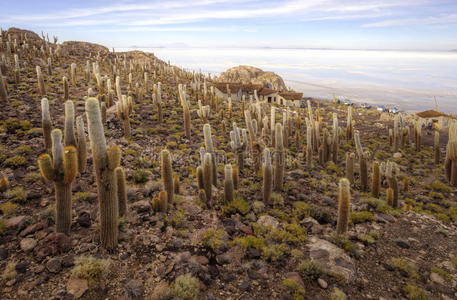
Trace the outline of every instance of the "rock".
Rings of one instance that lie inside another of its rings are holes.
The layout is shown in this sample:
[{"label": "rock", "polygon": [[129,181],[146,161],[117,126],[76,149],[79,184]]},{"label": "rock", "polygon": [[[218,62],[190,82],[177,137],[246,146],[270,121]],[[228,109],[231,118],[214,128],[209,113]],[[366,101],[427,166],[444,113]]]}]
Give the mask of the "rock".
[{"label": "rock", "polygon": [[54,273],[58,273],[61,271],[62,267],[62,266],[60,258],[51,258],[46,264],[46,268],[49,272]]},{"label": "rock", "polygon": [[445,281],[439,274],[432,272],[430,274],[430,280],[436,283],[443,285],[445,285]]},{"label": "rock", "polygon": [[81,227],[83,227],[87,228],[91,226],[91,220],[89,212],[84,211],[80,213],[76,221]]},{"label": "rock", "polygon": [[285,278],[295,281],[300,287],[304,288],[304,283],[299,273],[297,272],[290,272],[286,274],[285,273]]},{"label": "rock", "polygon": [[209,262],[208,258],[204,256],[197,256],[196,260],[201,264],[203,265],[207,265]]},{"label": "rock", "polygon": [[322,289],[327,289],[328,285],[328,283],[324,280],[320,278],[319,277],[317,281],[319,285]]},{"label": "rock", "polygon": [[251,288],[251,282],[248,280],[244,280],[239,286],[239,290],[245,292],[245,291],[249,291]]},{"label": "rock", "polygon": [[1,260],[5,260],[8,256],[8,250],[4,248],[0,248],[0,258]]},{"label": "rock", "polygon": [[43,228],[47,227],[48,224],[47,221],[43,221],[38,223],[32,224],[25,228],[20,234],[21,237],[24,237],[30,234],[32,234],[43,229]]},{"label": "rock", "polygon": [[131,209],[136,211],[137,213],[148,212],[151,210],[151,205],[150,201],[144,200],[139,200],[141,201],[134,202],[130,207]]},{"label": "rock", "polygon": [[25,252],[28,252],[34,249],[37,244],[37,242],[35,239],[31,238],[25,238],[20,241],[20,245],[21,249]]},{"label": "rock", "polygon": [[309,240],[307,247],[309,248],[311,260],[315,261],[319,263],[325,268],[329,271],[333,272],[342,276],[350,283],[355,277],[355,266],[353,260],[342,249],[331,243],[313,236]]},{"label": "rock", "polygon": [[397,152],[393,154],[393,158],[396,159],[398,159],[402,157],[402,154],[399,152]]},{"label": "rock", "polygon": [[274,217],[266,215],[259,217],[258,221],[257,219],[257,224],[263,227],[270,227],[275,229],[279,228],[279,223]]},{"label": "rock", "polygon": [[25,224],[26,216],[16,216],[18,217],[13,217],[8,219],[7,222],[7,227],[10,228],[16,229],[20,230],[24,225]]},{"label": "rock", "polygon": [[130,279],[126,284],[125,288],[129,296],[128,299],[137,299],[142,296],[143,292],[143,288],[141,283],[139,281],[132,279]]},{"label": "rock", "polygon": [[27,262],[20,262],[15,265],[15,270],[19,273],[25,273],[29,265],[29,263]]},{"label": "rock", "polygon": [[68,267],[66,268],[74,266],[74,258],[75,258],[74,254],[70,254],[63,257],[62,262],[62,266],[64,267]]},{"label": "rock", "polygon": [[38,246],[34,247],[34,253],[37,257],[42,258],[52,254],[53,255],[65,253],[69,251],[72,247],[71,238],[64,234],[60,233],[53,232],[45,238],[39,242]]},{"label": "rock", "polygon": [[80,298],[88,289],[88,284],[87,280],[83,279],[71,278],[67,283],[66,287],[67,293],[73,294],[72,295],[76,298]]},{"label": "rock", "polygon": [[[263,87],[267,87],[282,91],[286,89],[285,83],[282,78],[278,75],[272,72],[266,72],[258,68],[251,66],[241,65],[236,67],[231,68],[221,74],[217,79],[218,82],[234,82],[246,84],[258,84]],[[235,93],[238,91],[230,91]]]},{"label": "rock", "polygon": [[394,243],[398,246],[405,249],[409,249],[411,247],[409,242],[406,240],[398,238],[398,239],[393,240]]},{"label": "rock", "polygon": [[167,299],[170,294],[170,291],[168,283],[164,280],[164,281],[159,282],[155,287],[152,294],[150,299],[152,300],[156,300]]},{"label": "rock", "polygon": [[231,255],[228,253],[223,253],[225,254],[217,255],[216,258],[217,263],[221,265],[228,264],[231,262]]}]

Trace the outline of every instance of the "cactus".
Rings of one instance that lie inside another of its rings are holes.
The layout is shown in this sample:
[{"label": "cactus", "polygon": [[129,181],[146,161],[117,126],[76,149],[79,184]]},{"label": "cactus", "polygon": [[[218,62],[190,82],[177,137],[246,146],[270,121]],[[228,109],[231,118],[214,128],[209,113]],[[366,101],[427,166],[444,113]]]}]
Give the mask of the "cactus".
[{"label": "cactus", "polygon": [[394,141],[393,137],[393,133],[392,129],[389,129],[389,146],[392,147],[393,147],[393,139]]},{"label": "cactus", "polygon": [[65,102],[65,112],[64,133],[64,145],[67,146],[76,146],[76,138],[74,132],[75,113],[74,108],[74,103],[69,100]]},{"label": "cactus", "polygon": [[52,74],[52,60],[50,56],[47,61],[48,73],[51,77]]},{"label": "cactus", "polygon": [[46,180],[54,182],[56,203],[56,231],[60,233],[64,233],[68,235],[70,233],[71,221],[72,200],[71,185],[77,175],[78,169],[77,149],[73,146],[67,146],[64,150],[62,143],[62,132],[58,129],[54,129],[51,134],[52,140],[52,157],[48,154],[41,155],[38,159],[38,163],[41,174]]},{"label": "cactus", "polygon": [[231,147],[235,153],[239,170],[243,170],[244,166],[244,148],[245,146],[241,139],[239,127],[238,129],[236,122],[233,122],[233,129],[230,133],[231,142],[230,143]]},{"label": "cactus", "polygon": [[174,196],[173,175],[171,156],[169,151],[165,149],[161,151],[161,172],[163,189],[167,192],[168,201],[171,205],[173,202]]},{"label": "cactus", "polygon": [[67,77],[63,76],[62,81],[64,93],[64,100],[69,100],[69,90],[68,81]]},{"label": "cactus", "polygon": [[71,75],[70,73],[71,77],[71,81],[73,86],[76,86],[76,64],[74,63],[72,63],[70,67]]},{"label": "cactus", "polygon": [[198,166],[196,170],[197,182],[198,189],[204,189],[203,178],[203,170],[202,166]]},{"label": "cactus", "polygon": [[313,153],[312,138],[312,128],[313,127],[309,126],[307,128],[307,137],[306,154],[306,158],[307,166],[310,167],[312,166],[312,157]]},{"label": "cactus", "polygon": [[281,124],[277,123],[275,127],[275,137],[276,141],[275,142],[274,165],[275,174],[274,175],[274,190],[279,192],[283,188],[285,161],[285,157],[283,139],[282,133],[283,133]]},{"label": "cactus", "polygon": [[271,204],[271,196],[273,185],[273,179],[271,159],[270,151],[268,149],[264,149],[263,154],[264,158],[263,167],[263,200],[265,204]]},{"label": "cactus", "polygon": [[398,152],[399,148],[400,141],[399,128],[399,123],[400,119],[398,118],[401,116],[397,115],[394,117],[394,121],[393,138],[392,144],[393,142],[393,151],[394,153]]},{"label": "cactus", "polygon": [[415,125],[415,148],[417,152],[419,152],[421,151],[422,137],[422,128],[421,123],[420,125],[418,121]]},{"label": "cactus", "polygon": [[239,183],[239,170],[237,166],[233,166],[235,167],[232,167],[232,177],[234,178],[232,178],[235,190],[236,189],[238,189]]},{"label": "cactus", "polygon": [[274,135],[275,133],[275,128],[276,120],[275,122],[276,114],[275,107],[272,106],[271,109],[270,123],[271,139],[272,146],[274,146],[275,139]]},{"label": "cactus", "polygon": [[387,204],[393,207],[394,205],[394,191],[391,187],[387,188],[386,193],[386,198]]},{"label": "cactus", "polygon": [[174,193],[176,194],[180,194],[180,181],[178,173],[177,175],[176,173],[173,177],[173,181]]},{"label": "cactus", "polygon": [[117,187],[118,201],[119,217],[123,217],[127,215],[127,197],[126,180],[124,171],[122,167],[117,167],[115,170],[116,179]]},{"label": "cactus", "polygon": [[152,200],[152,206],[154,211],[159,212],[167,212],[168,206],[168,196],[166,191],[160,191],[158,197],[154,197]]},{"label": "cactus", "polygon": [[439,146],[440,140],[440,136],[439,131],[435,131],[434,140],[434,161],[435,165],[438,165],[440,162],[440,144]]},{"label": "cactus", "polygon": [[354,182],[354,164],[355,154],[353,153],[346,153],[346,168],[345,175],[346,177],[352,185]]},{"label": "cactus", "polygon": [[103,102],[101,103],[101,107],[102,123],[105,124],[106,124],[107,120],[107,107],[105,102]]},{"label": "cactus", "polygon": [[202,104],[201,100],[198,100],[198,104],[199,108],[197,111],[198,116],[201,118],[203,123],[207,123],[210,115],[210,106],[208,105],[202,106]]},{"label": "cactus", "polygon": [[361,188],[362,190],[366,190],[368,186],[368,178],[367,161],[366,156],[363,150],[360,140],[359,132],[355,130],[354,135],[354,139],[355,141],[357,154],[359,158],[360,174]]},{"label": "cactus", "polygon": [[457,187],[457,122],[450,123],[449,130],[449,137],[447,146],[446,150],[445,169],[445,174],[448,181],[451,186]]},{"label": "cactus", "polygon": [[186,137],[189,139],[191,135],[191,120],[189,108],[189,105],[186,98],[186,88],[180,84],[178,86],[178,90],[180,102],[182,106],[183,110],[184,129],[185,131]]},{"label": "cactus", "polygon": [[208,207],[212,207],[212,177],[213,161],[211,153],[207,152],[204,156],[202,169],[203,183],[203,187],[205,191],[207,203]]},{"label": "cactus", "polygon": [[4,81],[4,80],[1,69],[0,67],[0,100],[2,101],[6,101],[8,99],[8,95],[6,85]]},{"label": "cactus", "polygon": [[410,181],[409,177],[404,177],[403,182],[403,190],[404,192],[408,192],[409,191]]},{"label": "cactus", "polygon": [[343,178],[339,180],[338,201],[338,209],[337,232],[338,235],[346,234],[348,229],[348,225],[350,209],[350,197],[351,199],[350,190],[350,183],[347,178]]},{"label": "cactus", "polygon": [[372,174],[371,189],[371,193],[374,198],[378,198],[379,197],[380,187],[381,176],[380,171],[379,162],[375,161],[372,165]]},{"label": "cactus", "polygon": [[41,100],[42,118],[42,127],[44,140],[45,148],[49,150],[52,146],[51,133],[52,126],[51,121],[49,109],[49,104],[48,99],[44,98]]},{"label": "cactus", "polygon": [[394,191],[392,206],[394,208],[398,208],[399,206],[398,196],[399,192],[398,186],[398,182],[396,177],[394,164],[390,161],[388,161],[386,167],[386,177],[388,182],[389,188],[390,188]]},{"label": "cactus", "polygon": [[349,141],[353,138],[353,132],[352,115],[352,106],[348,106],[347,113],[346,133],[346,140]]},{"label": "cactus", "polygon": [[89,137],[91,144],[93,162],[97,185],[98,192],[100,219],[100,223],[101,243],[105,248],[110,250],[116,248],[118,241],[118,200],[116,180],[114,170],[119,166],[120,158],[120,149],[114,145],[108,149],[106,143],[98,100],[95,98],[89,98],[86,102],[85,106],[88,123],[89,133]]},{"label": "cactus", "polygon": [[37,76],[38,85],[41,96],[47,95],[46,94],[46,90],[44,82],[44,79],[41,70],[40,66],[36,66],[36,70]]},{"label": "cactus", "polygon": [[204,124],[203,128],[205,147],[207,152],[211,153],[213,161],[212,164],[212,184],[217,187],[217,167],[216,154],[214,149],[212,137],[211,132],[211,126],[208,124]]},{"label": "cactus", "polygon": [[224,170],[225,177],[224,186],[224,199],[226,204],[231,203],[234,199],[234,190],[233,175],[232,168],[231,164],[226,164]]},{"label": "cactus", "polygon": [[124,130],[124,134],[126,138],[130,138],[131,136],[131,128],[130,124],[129,115],[131,112],[131,97],[127,98],[125,95],[121,95],[121,99],[117,102],[116,102],[118,118],[120,119],[123,124]]}]

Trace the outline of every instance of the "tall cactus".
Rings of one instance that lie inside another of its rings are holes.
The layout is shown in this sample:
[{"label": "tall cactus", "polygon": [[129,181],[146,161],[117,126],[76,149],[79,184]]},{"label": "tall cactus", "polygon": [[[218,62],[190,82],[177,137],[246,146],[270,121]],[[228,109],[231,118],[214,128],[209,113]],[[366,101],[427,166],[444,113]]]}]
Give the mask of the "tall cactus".
[{"label": "tall cactus", "polygon": [[41,155],[38,159],[38,163],[41,174],[46,180],[54,182],[56,203],[56,231],[60,233],[64,233],[68,235],[70,233],[71,221],[72,200],[71,185],[78,173],[78,166],[77,151],[74,146],[67,146],[64,150],[62,143],[62,132],[58,129],[52,130],[52,157],[48,154]]},{"label": "tall cactus", "polygon": [[278,122],[275,127],[275,142],[274,165],[274,169],[275,173],[274,180],[274,190],[280,192],[283,187],[285,163],[285,157],[283,139],[282,133],[283,133],[282,125]]},{"label": "tall cactus", "polygon": [[191,118],[190,114],[189,105],[186,98],[186,87],[180,84],[178,86],[179,99],[183,109],[183,113],[184,129],[186,136],[189,139],[191,135]]},{"label": "tall cactus", "polygon": [[344,178],[339,180],[338,201],[338,209],[337,232],[338,235],[346,234],[348,229],[348,225],[350,209],[350,197],[351,199],[350,190],[350,183],[348,179]]},{"label": "tall cactus", "polygon": [[450,125],[449,130],[449,137],[447,146],[446,150],[445,169],[445,173],[450,185],[456,187],[457,187],[457,122],[453,121]]},{"label": "tall cactus", "polygon": [[264,149],[263,154],[264,158],[263,167],[263,200],[265,204],[270,204],[271,200],[271,196],[273,185],[273,179],[272,168],[270,151],[268,149]]},{"label": "tall cactus", "polygon": [[231,143],[231,147],[235,153],[239,170],[242,171],[244,168],[244,150],[245,146],[241,139],[240,133],[240,129],[237,126],[236,122],[233,122],[233,129],[230,133]]},{"label": "tall cactus", "polygon": [[208,152],[204,154],[204,156],[202,170],[203,183],[203,187],[206,195],[207,204],[210,208],[211,207],[213,206],[212,199],[212,177],[213,161],[211,153]]},{"label": "tall cactus", "polygon": [[95,98],[89,98],[86,102],[85,108],[88,122],[89,136],[92,152],[94,169],[96,178],[98,192],[100,219],[101,244],[107,249],[113,249],[117,246],[118,240],[118,200],[116,178],[114,170],[119,166],[120,160],[120,150],[117,146],[113,146],[108,149],[107,148],[98,100]]},{"label": "tall cactus", "polygon": [[118,200],[119,217],[125,217],[127,214],[128,209],[127,206],[127,197],[126,180],[124,171],[122,167],[117,167],[115,170],[117,188]]},{"label": "tall cactus", "polygon": [[346,168],[345,175],[346,177],[352,185],[354,182],[354,163],[355,155],[356,154],[347,152],[346,155]]},{"label": "tall cactus", "polygon": [[62,81],[63,88],[64,92],[64,100],[69,100],[69,88],[68,81],[67,77],[63,76]]},{"label": "tall cactus", "polygon": [[434,140],[434,161],[435,165],[438,165],[440,162],[440,136],[439,131],[435,131]]},{"label": "tall cactus", "polygon": [[65,112],[64,133],[64,145],[67,146],[76,146],[76,139],[74,131],[75,116],[74,103],[69,100],[65,102]]},{"label": "tall cactus", "polygon": [[211,128],[210,124],[204,124],[203,129],[204,136],[204,140],[206,152],[207,152],[211,153],[213,161],[212,164],[212,184],[217,187],[217,167],[216,154],[214,149],[212,136],[211,132]]},{"label": "tall cactus", "polygon": [[381,176],[380,171],[379,162],[375,161],[372,165],[372,174],[371,189],[371,193],[374,198],[378,198],[379,196],[380,188]]},{"label": "tall cactus", "polygon": [[8,95],[7,90],[3,77],[2,72],[0,67],[0,100],[2,101],[6,101],[8,99]]},{"label": "tall cactus", "polygon": [[347,113],[346,133],[346,140],[349,141],[353,138],[353,132],[352,115],[352,106],[348,106]]},{"label": "tall cactus", "polygon": [[422,127],[420,123],[418,121],[415,125],[415,132],[414,130],[415,136],[415,149],[417,152],[421,151],[422,139]]},{"label": "tall cactus", "polygon": [[124,132],[124,134],[126,138],[130,138],[131,136],[131,127],[129,117],[131,110],[132,105],[128,102],[132,100],[131,99],[130,96],[128,99],[126,95],[121,95],[121,97],[120,101],[116,102],[118,118],[120,119],[123,124]]},{"label": "tall cactus", "polygon": [[51,134],[52,126],[50,114],[49,109],[49,103],[47,98],[43,98],[41,101],[42,117],[42,127],[44,140],[45,148],[49,150],[52,146]]},{"label": "tall cactus", "polygon": [[70,67],[71,79],[72,85],[75,86],[76,84],[76,63],[72,63]]},{"label": "tall cactus", "polygon": [[312,128],[313,127],[309,126],[307,128],[307,138],[306,143],[307,141],[306,148],[306,158],[307,166],[310,167],[312,166],[313,144],[312,146]]},{"label": "tall cactus", "polygon": [[167,192],[168,201],[169,205],[173,203],[174,195],[173,174],[172,167],[172,162],[170,152],[165,149],[161,151],[161,172],[163,189]]},{"label": "tall cactus", "polygon": [[388,183],[389,187],[393,190],[394,194],[393,200],[392,207],[397,208],[399,207],[399,190],[397,178],[395,173],[396,173],[395,167],[393,163],[389,161],[386,166],[386,176]]},{"label": "tall cactus", "polygon": [[357,154],[359,158],[360,172],[361,190],[366,190],[368,186],[368,179],[367,160],[366,155],[363,151],[363,149],[360,140],[359,132],[355,130],[354,135],[354,139],[355,141]]},{"label": "tall cactus", "polygon": [[40,66],[36,66],[36,70],[37,76],[38,85],[41,96],[47,95],[46,94],[46,90],[43,76],[41,70]]},{"label": "tall cactus", "polygon": [[226,204],[231,203],[234,199],[234,189],[233,176],[233,172],[231,164],[226,164],[224,170],[225,177],[224,186],[224,199]]}]

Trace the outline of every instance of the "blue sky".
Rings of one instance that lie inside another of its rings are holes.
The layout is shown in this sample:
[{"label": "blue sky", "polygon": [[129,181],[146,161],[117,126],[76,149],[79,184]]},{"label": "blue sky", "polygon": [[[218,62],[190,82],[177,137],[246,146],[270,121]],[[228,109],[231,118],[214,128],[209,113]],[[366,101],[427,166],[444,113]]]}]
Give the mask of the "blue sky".
[{"label": "blue sky", "polygon": [[39,32],[43,31],[58,36],[61,41],[70,40],[79,40],[95,42],[111,47],[128,47],[134,45],[141,47],[179,46],[206,47],[210,46],[225,47],[295,47],[361,49],[441,50],[457,49],[457,0],[288,0],[284,1],[256,0],[130,1],[126,0],[58,1],[54,0],[26,1],[0,0],[0,26],[4,29],[12,26],[29,29]]}]

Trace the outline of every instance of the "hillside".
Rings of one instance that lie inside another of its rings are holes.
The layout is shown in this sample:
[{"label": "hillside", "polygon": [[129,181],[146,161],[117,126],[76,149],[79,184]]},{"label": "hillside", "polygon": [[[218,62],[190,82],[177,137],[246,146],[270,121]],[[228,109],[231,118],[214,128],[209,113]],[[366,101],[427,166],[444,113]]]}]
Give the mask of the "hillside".
[{"label": "hillside", "polygon": [[247,84],[251,83],[254,84],[260,84],[264,87],[270,87],[276,90],[282,91],[286,89],[285,83],[281,77],[273,72],[267,72],[255,67],[249,66],[238,66],[229,69],[221,74],[217,79],[218,82],[233,82]]},{"label": "hillside", "polygon": [[[457,145],[457,125],[439,130],[422,128],[412,115],[404,119],[376,111],[324,102],[305,109],[250,102],[226,102],[211,93],[213,82],[202,74],[192,73],[167,64],[152,54],[140,52],[113,53],[99,45],[80,43],[49,43],[43,40],[17,39],[18,47],[7,45],[8,33],[2,32],[0,47],[1,64],[0,91],[0,299],[184,299],[457,299],[457,151],[445,151]],[[37,42],[40,47],[29,47],[31,42]]]}]

